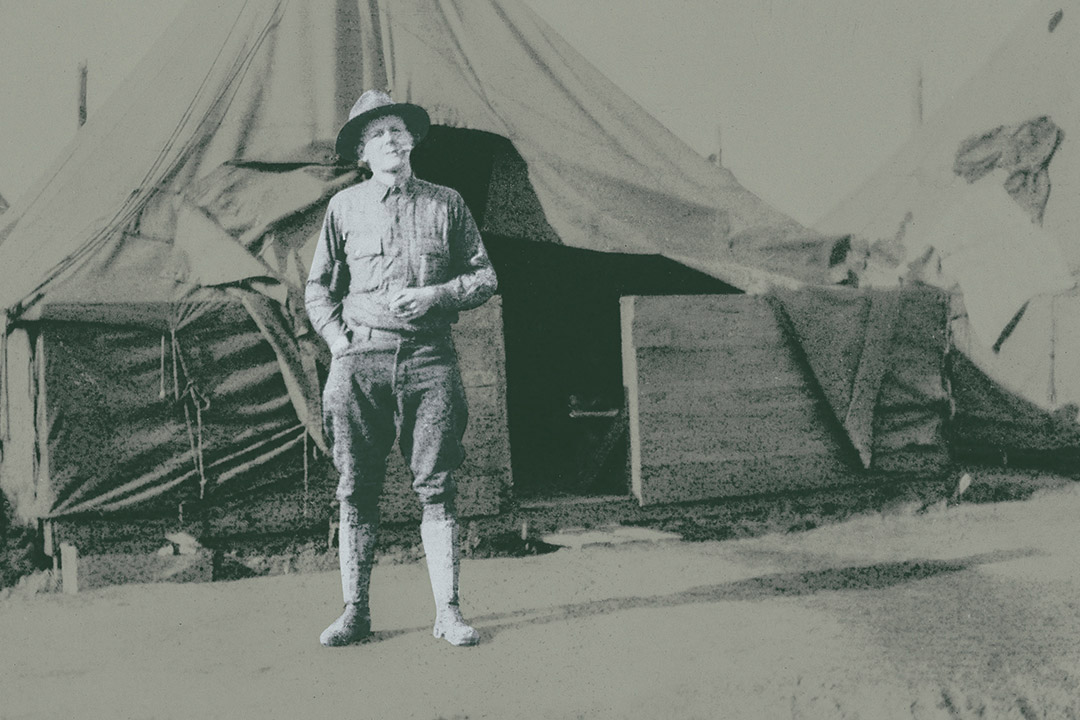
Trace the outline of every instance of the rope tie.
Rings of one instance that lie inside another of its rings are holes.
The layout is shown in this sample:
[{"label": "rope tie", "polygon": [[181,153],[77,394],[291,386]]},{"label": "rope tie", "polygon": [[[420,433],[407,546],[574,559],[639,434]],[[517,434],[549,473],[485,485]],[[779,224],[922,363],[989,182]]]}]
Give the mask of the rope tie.
[{"label": "rope tie", "polygon": [[1058,300],[1058,296],[1053,296],[1051,302],[1051,322],[1050,345],[1049,392],[1049,402],[1053,405],[1057,404],[1055,371],[1056,361],[1056,345],[1057,325],[1056,321]]},{"label": "rope tie", "polygon": [[303,516],[306,520],[309,516],[309,463],[308,458],[309,434],[305,425],[303,428],[303,485],[304,489],[303,508]]},{"label": "rope tie", "polygon": [[10,440],[10,403],[9,384],[8,339],[10,320],[9,314],[5,311],[3,317],[3,325],[0,329],[0,390],[2,394],[0,410],[0,440],[4,443]]},{"label": "rope tie", "polygon": [[196,389],[193,385],[189,385],[190,391],[190,396],[196,412],[197,451],[196,455],[197,461],[197,466],[200,477],[200,500],[204,499],[207,481],[204,464],[202,408]]},{"label": "rope tie", "polygon": [[950,364],[950,354],[956,348],[952,322],[960,316],[953,314],[953,307],[956,302],[955,296],[948,296],[947,318],[944,324],[944,342],[941,365],[939,369],[948,402],[949,412],[948,419],[951,423],[955,418],[957,408],[949,370]]},{"label": "rope tie", "polygon": [[162,333],[160,347],[160,371],[159,394],[159,400],[164,400],[166,396],[165,382],[166,364],[166,338],[164,333]]},{"label": "rope tie", "polygon": [[170,328],[171,340],[172,365],[173,385],[173,394],[174,400],[179,401],[180,397],[177,356],[178,354],[178,342],[176,336],[175,328]]},{"label": "rope tie", "polygon": [[[200,500],[204,499],[207,480],[205,473],[203,445],[203,426],[201,414],[204,409],[209,409],[210,403],[199,391],[189,375],[177,338],[175,328],[170,328],[173,360],[174,398],[176,402],[182,403],[194,467],[200,476]],[[183,391],[180,390],[179,379],[179,370],[183,371],[186,383]],[[194,427],[191,415],[194,407],[196,417]]]}]

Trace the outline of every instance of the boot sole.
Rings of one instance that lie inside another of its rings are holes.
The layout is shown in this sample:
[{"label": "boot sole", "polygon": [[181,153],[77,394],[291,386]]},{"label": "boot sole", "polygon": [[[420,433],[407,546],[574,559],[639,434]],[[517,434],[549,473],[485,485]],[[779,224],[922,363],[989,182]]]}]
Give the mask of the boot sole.
[{"label": "boot sole", "polygon": [[438,628],[433,631],[433,636],[437,639],[445,639],[447,642],[456,647],[463,647],[474,646],[478,644],[480,640],[479,636],[467,638],[459,642],[455,642],[446,636],[445,632]]},{"label": "boot sole", "polygon": [[373,634],[369,632],[367,634],[353,638],[344,639],[340,641],[327,641],[320,637],[320,645],[324,647],[345,647],[350,645],[361,644],[372,638]]}]

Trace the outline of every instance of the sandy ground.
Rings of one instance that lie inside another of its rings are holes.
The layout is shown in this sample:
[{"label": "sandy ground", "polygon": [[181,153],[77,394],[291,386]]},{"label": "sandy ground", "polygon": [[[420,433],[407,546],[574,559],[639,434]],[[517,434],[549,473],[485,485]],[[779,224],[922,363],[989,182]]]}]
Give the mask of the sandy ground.
[{"label": "sandy ground", "polygon": [[423,563],[381,564],[373,572],[374,639],[342,650],[319,647],[317,635],[339,610],[337,573],[323,572],[200,584],[125,585],[71,595],[12,596],[0,601],[0,718],[444,718],[1080,718],[1080,564],[1080,485],[1040,492],[1026,501],[873,514],[809,531],[718,542],[657,541],[583,545],[540,556],[465,560],[462,572],[464,609],[483,634],[478,648],[454,648],[430,637],[431,600]]}]

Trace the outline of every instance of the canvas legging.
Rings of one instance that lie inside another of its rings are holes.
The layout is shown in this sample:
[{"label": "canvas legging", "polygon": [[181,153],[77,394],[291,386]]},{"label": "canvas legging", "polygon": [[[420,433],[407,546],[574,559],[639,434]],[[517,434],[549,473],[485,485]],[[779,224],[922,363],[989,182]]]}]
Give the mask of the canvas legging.
[{"label": "canvas legging", "polygon": [[452,474],[465,458],[462,441],[467,421],[467,405],[453,342],[448,338],[423,342],[399,338],[388,341],[361,341],[333,359],[323,395],[324,426],[332,445],[332,459],[340,475],[336,498],[355,505],[363,521],[377,522],[379,498],[385,477],[386,459],[397,436],[402,454],[414,475],[412,486],[423,505],[444,504],[451,512],[456,489]]}]

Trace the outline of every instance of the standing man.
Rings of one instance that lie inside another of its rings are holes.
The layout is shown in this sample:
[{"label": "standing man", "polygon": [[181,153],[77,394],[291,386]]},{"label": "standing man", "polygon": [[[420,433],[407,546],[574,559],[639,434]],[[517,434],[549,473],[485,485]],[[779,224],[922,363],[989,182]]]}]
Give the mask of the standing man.
[{"label": "standing man", "polygon": [[461,617],[458,598],[459,534],[454,505],[454,472],[462,462],[467,406],[450,328],[460,311],[481,305],[495,293],[496,277],[471,214],[457,191],[414,178],[409,154],[430,128],[428,112],[414,104],[393,102],[386,93],[371,90],[359,97],[337,139],[337,153],[370,168],[372,177],[336,194],[330,201],[306,286],[306,307],[313,326],[329,345],[333,358],[323,394],[324,424],[332,445],[332,459],[340,475],[336,496],[340,503],[339,558],[345,610],[319,637],[324,646],[342,646],[370,635],[368,591],[379,517],[378,503],[385,476],[386,458],[397,438],[423,509],[421,532],[436,609],[434,635],[457,645],[474,645],[480,637]]}]

